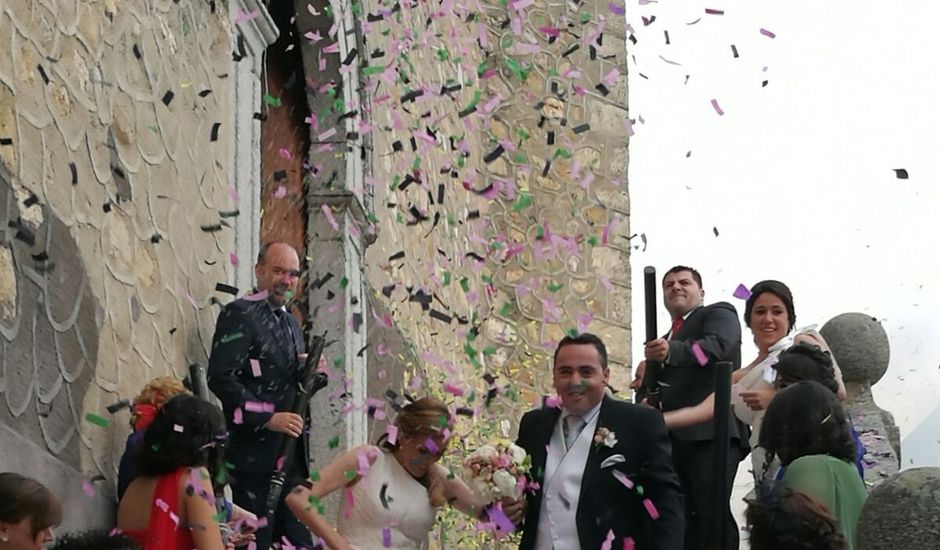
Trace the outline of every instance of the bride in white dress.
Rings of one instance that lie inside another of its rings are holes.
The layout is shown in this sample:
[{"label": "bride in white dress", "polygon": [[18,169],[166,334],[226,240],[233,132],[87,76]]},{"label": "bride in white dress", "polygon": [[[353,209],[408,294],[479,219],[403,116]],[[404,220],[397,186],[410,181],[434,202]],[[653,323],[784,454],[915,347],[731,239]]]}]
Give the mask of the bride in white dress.
[{"label": "bride in white dress", "polygon": [[[378,446],[364,445],[344,453],[319,472],[319,479],[307,481],[295,488],[287,498],[287,502],[294,514],[331,550],[418,550],[422,547],[435,521],[438,508],[448,504],[475,518],[483,518],[485,514],[482,500],[458,477],[450,474],[438,461],[446,448],[452,418],[446,404],[433,398],[422,398],[404,407],[396,417],[397,437],[383,436]],[[343,498],[336,529],[323,517],[320,501],[339,488],[343,488]],[[522,518],[521,507],[507,503],[503,510],[514,522]]]}]

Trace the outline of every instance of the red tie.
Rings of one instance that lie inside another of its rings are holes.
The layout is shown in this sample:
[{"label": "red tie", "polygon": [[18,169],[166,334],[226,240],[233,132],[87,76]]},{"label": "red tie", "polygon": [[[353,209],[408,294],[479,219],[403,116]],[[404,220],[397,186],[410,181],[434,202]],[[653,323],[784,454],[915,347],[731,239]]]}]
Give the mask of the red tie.
[{"label": "red tie", "polygon": [[682,317],[675,319],[672,323],[671,331],[670,335],[670,339],[675,339],[678,332],[684,324],[684,319]]}]

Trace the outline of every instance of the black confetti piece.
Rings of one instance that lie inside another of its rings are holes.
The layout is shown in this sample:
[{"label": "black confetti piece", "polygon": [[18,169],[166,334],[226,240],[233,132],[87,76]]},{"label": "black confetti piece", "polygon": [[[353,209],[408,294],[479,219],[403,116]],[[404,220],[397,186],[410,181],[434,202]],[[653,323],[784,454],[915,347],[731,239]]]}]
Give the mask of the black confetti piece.
[{"label": "black confetti piece", "polygon": [[397,260],[402,259],[405,257],[405,253],[402,249],[401,251],[395,253],[389,256],[388,260],[391,262]]},{"label": "black confetti piece", "polygon": [[590,125],[586,123],[580,125],[573,128],[572,129],[573,133],[578,134],[588,131],[590,129]]},{"label": "black confetti piece", "polygon": [[389,285],[383,286],[382,290],[381,291],[383,295],[387,298],[391,298],[391,296],[393,292],[397,286],[396,284],[391,284]]},{"label": "black confetti piece", "polygon": [[354,333],[358,333],[362,325],[363,321],[363,315],[359,312],[355,312],[352,316],[352,326]]},{"label": "black confetti piece", "polygon": [[275,182],[283,180],[287,178],[287,171],[282,169],[283,170],[274,171],[273,176]]},{"label": "black confetti piece", "polygon": [[220,211],[218,215],[222,218],[231,218],[239,216],[240,212],[238,209],[231,211]]},{"label": "black confetti piece", "polygon": [[608,89],[603,83],[600,83],[595,86],[595,89],[604,96],[605,96],[609,94],[609,90]]},{"label": "black confetti piece", "polygon": [[172,101],[175,95],[172,91],[168,90],[164,95],[162,99],[163,104],[168,107],[169,105]]},{"label": "black confetti piece", "polygon": [[121,410],[126,409],[124,408],[130,409],[132,406],[129,400],[124,399],[116,402],[107,406],[106,409],[110,414],[115,414]]},{"label": "black confetti piece", "polygon": [[209,89],[199,91],[198,95],[199,97],[204,98],[211,94],[213,90]]},{"label": "black confetti piece", "polygon": [[444,93],[449,94],[458,91],[462,89],[462,85],[458,83],[450,86],[443,86],[441,91]]},{"label": "black confetti piece", "polygon": [[455,410],[455,414],[463,416],[472,417],[474,416],[474,409],[467,407],[457,407]]},{"label": "black confetti piece", "polygon": [[132,48],[134,56],[139,60],[142,58],[142,54],[140,50],[139,45],[135,43]]},{"label": "black confetti piece", "polygon": [[393,501],[393,499],[389,498],[387,494],[388,488],[388,484],[384,483],[380,490],[380,500],[382,505],[385,509],[389,509],[389,503]]},{"label": "black confetti piece", "polygon": [[175,327],[174,327],[169,330],[169,334],[171,335],[175,334],[175,333],[178,329]]},{"label": "black confetti piece", "polygon": [[419,303],[424,311],[428,311],[432,300],[432,296],[426,293],[421,290],[419,290],[409,295],[409,302],[414,302]]},{"label": "black confetti piece", "polygon": [[103,204],[102,208],[105,213],[109,213],[111,211],[112,207],[112,203],[110,201],[104,204]]},{"label": "black confetti piece", "polygon": [[648,26],[653,23],[656,19],[655,15],[653,15],[648,18],[644,16],[641,16],[642,21],[644,25],[644,26]]},{"label": "black confetti piece", "polygon": [[550,145],[554,145],[555,143],[555,132],[553,131],[548,131],[547,134],[547,144]]},{"label": "black confetti piece", "polygon": [[329,272],[322,277],[312,282],[312,286],[316,289],[320,289],[330,280],[334,277],[333,273]]},{"label": "black confetti piece", "polygon": [[570,55],[579,49],[580,49],[580,45],[578,44],[574,44],[568,48],[562,53],[562,57],[564,58]]},{"label": "black confetti piece", "polygon": [[459,118],[463,118],[473,113],[477,110],[476,106],[471,106],[466,109],[462,110],[458,112],[458,116]]},{"label": "black confetti piece", "polygon": [[551,162],[550,160],[546,160],[545,164],[542,171],[542,177],[547,177],[549,171],[551,166]]},{"label": "black confetti piece", "polygon": [[907,170],[903,168],[899,169],[894,169],[897,179],[908,179],[909,177]]},{"label": "black confetti piece", "polygon": [[210,135],[210,140],[214,142],[218,140],[219,130],[221,126],[221,122],[215,122],[212,127]]},{"label": "black confetti piece", "polygon": [[155,244],[159,243],[162,239],[162,235],[155,233],[151,236],[150,241],[151,243]]},{"label": "black confetti piece", "polygon": [[368,342],[367,344],[362,347],[356,354],[357,357],[362,357],[365,352],[369,349],[370,345]]},{"label": "black confetti piece", "polygon": [[764,80],[762,83],[762,87],[766,87],[767,86],[769,82],[768,80]]},{"label": "black confetti piece", "polygon": [[267,120],[267,115],[260,112],[256,112],[252,115],[254,120],[265,121]]},{"label": "black confetti piece", "polygon": [[350,50],[346,57],[342,62],[342,65],[347,66],[351,64],[358,54],[357,48],[352,48],[354,49]]},{"label": "black confetti piece", "polygon": [[403,150],[403,146],[401,142],[397,140],[391,144],[394,152],[400,152]]},{"label": "black confetti piece", "polygon": [[485,163],[489,163],[494,161],[500,157],[505,151],[502,145],[497,145],[497,147],[487,154],[483,159]]},{"label": "black confetti piece", "polygon": [[666,45],[670,45],[670,40],[668,30],[664,30],[665,39],[665,43]]},{"label": "black confetti piece", "polygon": [[733,55],[734,58],[738,58],[739,56],[736,46],[733,44],[732,43],[731,48]]},{"label": "black confetti piece", "polygon": [[8,222],[8,226],[17,230],[14,238],[23,242],[29,246],[34,246],[36,241],[35,235],[31,229],[18,218],[17,220]]},{"label": "black confetti piece", "polygon": [[44,262],[48,260],[49,259],[48,252],[44,251],[37,254],[31,254],[32,259],[36,262]]},{"label": "black confetti piece", "polygon": [[13,145],[13,139],[8,137],[0,137],[0,146],[9,146]]},{"label": "black confetti piece", "polygon": [[424,92],[421,88],[417,90],[413,90],[402,96],[401,101],[402,104],[413,101],[424,94]]},{"label": "black confetti piece", "polygon": [[425,215],[421,213],[417,206],[412,205],[409,210],[414,219],[412,222],[409,222],[409,225],[414,225],[421,222],[428,220],[429,218]]},{"label": "black confetti piece", "polygon": [[340,117],[338,117],[337,121],[341,121],[346,119],[355,117],[358,113],[358,110],[353,110],[342,114]]},{"label": "black confetti piece", "polygon": [[479,210],[472,210],[468,212],[467,217],[468,220],[480,218],[480,214]]},{"label": "black confetti piece", "polygon": [[450,324],[452,320],[452,317],[447,315],[444,313],[432,308],[429,313],[430,317],[441,321],[447,324]]},{"label": "black confetti piece", "polygon": [[37,64],[37,69],[41,77],[46,85],[48,85],[50,81],[50,80],[44,68],[41,64]]},{"label": "black confetti piece", "polygon": [[77,165],[73,162],[69,162],[69,166],[71,174],[71,181],[72,185],[78,185],[78,178]]},{"label": "black confetti piece", "polygon": [[368,15],[367,13],[367,21],[370,22],[376,22],[381,21],[384,19],[384,15],[378,14],[369,13]]},{"label": "black confetti piece", "polygon": [[481,262],[485,261],[483,257],[473,252],[469,252],[465,254],[465,257],[471,258],[476,260],[480,262]]},{"label": "black confetti piece", "polygon": [[222,226],[219,222],[219,224],[213,224],[201,225],[200,228],[202,231],[210,233],[222,230]]},{"label": "black confetti piece", "polygon": [[385,56],[385,52],[384,51],[379,49],[375,49],[370,55],[370,57],[374,59],[383,57]]},{"label": "black confetti piece", "polygon": [[238,292],[238,288],[224,283],[217,283],[215,287],[216,291],[233,295],[233,296],[237,296]]},{"label": "black confetti piece", "polygon": [[39,203],[39,197],[33,193],[30,193],[30,196],[25,199],[23,203],[24,207],[28,208]]},{"label": "black confetti piece", "polygon": [[437,199],[437,203],[440,204],[443,202],[445,191],[445,187],[443,184],[439,184],[438,189]]}]

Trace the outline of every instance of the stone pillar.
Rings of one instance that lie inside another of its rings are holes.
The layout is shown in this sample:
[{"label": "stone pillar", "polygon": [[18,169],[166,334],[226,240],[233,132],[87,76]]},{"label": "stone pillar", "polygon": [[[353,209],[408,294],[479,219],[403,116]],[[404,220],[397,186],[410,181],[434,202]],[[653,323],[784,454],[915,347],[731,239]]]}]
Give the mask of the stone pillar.
[{"label": "stone pillar", "polygon": [[872,487],[898,471],[900,464],[900,434],[891,413],[877,406],[870,388],[881,379],[888,367],[890,349],[887,335],[877,319],[861,313],[844,313],[828,321],[820,330],[842,371],[848,394],[845,407],[867,451],[864,460],[866,466],[865,481],[867,486]]},{"label": "stone pillar", "polygon": [[935,550],[940,547],[940,467],[925,467],[907,470],[894,475],[872,490],[865,504],[858,522],[857,537],[857,550]]},{"label": "stone pillar", "polygon": [[[243,291],[251,288],[254,284],[253,266],[260,247],[261,221],[261,130],[260,111],[262,103],[263,60],[266,47],[277,39],[278,31],[262,0],[233,0],[229,9],[231,23],[236,30],[232,49],[234,58],[233,97],[234,102],[231,121],[234,130],[231,134],[233,140],[230,178],[237,195],[236,203],[239,214],[235,219],[235,251],[239,263],[234,268],[234,285]],[[245,21],[246,14],[258,13]]]}]

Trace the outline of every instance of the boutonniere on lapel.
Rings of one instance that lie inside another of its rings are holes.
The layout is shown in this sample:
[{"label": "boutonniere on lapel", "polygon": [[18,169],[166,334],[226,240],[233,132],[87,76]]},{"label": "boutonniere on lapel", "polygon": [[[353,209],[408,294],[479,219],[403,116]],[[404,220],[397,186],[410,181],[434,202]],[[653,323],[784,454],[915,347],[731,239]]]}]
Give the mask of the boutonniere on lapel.
[{"label": "boutonniere on lapel", "polygon": [[598,446],[602,445],[609,448],[613,448],[618,442],[615,432],[605,427],[598,427],[593,438],[594,444]]}]

